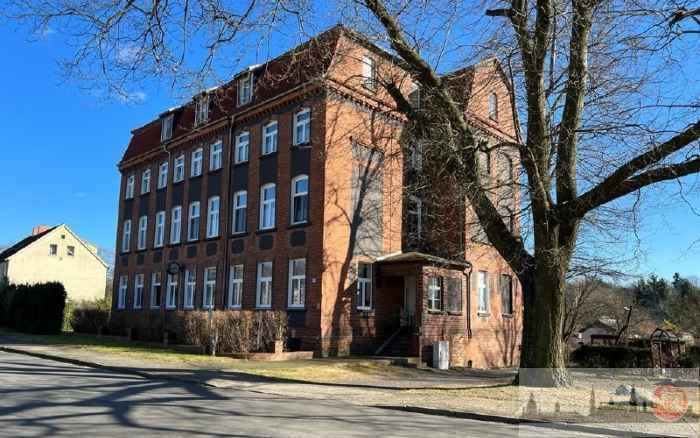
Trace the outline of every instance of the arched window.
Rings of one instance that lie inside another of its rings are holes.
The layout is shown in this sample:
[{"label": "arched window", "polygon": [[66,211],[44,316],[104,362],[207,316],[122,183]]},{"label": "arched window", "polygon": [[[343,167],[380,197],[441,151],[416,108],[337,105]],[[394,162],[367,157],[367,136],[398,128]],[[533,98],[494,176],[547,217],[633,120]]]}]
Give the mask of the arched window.
[{"label": "arched window", "polygon": [[492,120],[497,121],[498,119],[498,97],[496,93],[492,93],[489,97],[488,103],[489,117]]},{"label": "arched window", "polygon": [[262,186],[260,192],[260,230],[271,229],[275,227],[276,194],[276,186],[273,182]]},{"label": "arched window", "polygon": [[308,222],[308,197],[309,193],[308,175],[300,175],[291,180],[291,202],[292,206],[291,213],[291,224],[298,224]]}]

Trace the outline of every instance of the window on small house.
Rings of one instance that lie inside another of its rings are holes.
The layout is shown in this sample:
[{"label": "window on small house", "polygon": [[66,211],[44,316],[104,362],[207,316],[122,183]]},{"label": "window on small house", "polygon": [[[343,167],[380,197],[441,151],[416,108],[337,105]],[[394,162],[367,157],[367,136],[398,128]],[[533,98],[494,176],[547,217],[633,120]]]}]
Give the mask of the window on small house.
[{"label": "window on small house", "polygon": [[502,274],[500,279],[500,283],[502,306],[502,314],[507,315],[511,315],[513,312],[513,289],[512,278],[510,275]]},{"label": "window on small house", "polygon": [[488,104],[489,118],[492,120],[497,121],[498,119],[499,112],[498,103],[498,97],[496,93],[492,93],[491,95],[490,93],[488,100]]},{"label": "window on small house", "polygon": [[134,176],[133,174],[128,176],[125,188],[125,199],[131,199],[134,197],[135,185],[135,174]]},{"label": "window on small house", "polygon": [[373,305],[373,280],[372,265],[368,263],[358,263],[357,294],[357,310],[371,310]]},{"label": "window on small house", "polygon": [[210,153],[209,170],[214,171],[219,169],[222,167],[223,141],[218,141],[210,146]]},{"label": "window on small house", "polygon": [[230,268],[229,291],[227,304],[229,308],[240,308],[242,304],[243,281],[244,271],[244,265],[234,265]]},{"label": "window on small house", "polygon": [[440,277],[432,276],[428,278],[428,284],[427,288],[428,292],[428,310],[435,311],[442,311],[442,282]]},{"label": "window on small house", "polygon": [[126,300],[128,289],[128,276],[122,274],[119,281],[119,287],[117,301],[117,309],[124,309],[126,306]]},{"label": "window on small house", "polygon": [[175,183],[183,181],[185,176],[185,155],[181,155],[175,158],[174,167],[173,182]]},{"label": "window on small house", "polygon": [[489,280],[489,276],[488,272],[484,271],[479,271],[477,274],[477,291],[478,295],[477,299],[478,303],[478,313],[485,314],[490,313],[490,295]]},{"label": "window on small house", "polygon": [[263,126],[263,147],[262,154],[264,155],[273,153],[277,151],[278,139],[278,125],[276,121],[273,121]]},{"label": "window on small house", "polygon": [[275,228],[276,206],[276,186],[273,182],[262,186],[260,192],[260,221],[259,228],[262,230]]},{"label": "window on small house", "polygon": [[238,80],[238,106],[244,105],[251,102],[253,93],[254,76],[252,72],[248,72],[239,79]]},{"label": "window on small house", "polygon": [[49,255],[52,256],[56,256],[58,253],[58,245],[54,244],[50,244],[49,247]]},{"label": "window on small house", "polygon": [[161,120],[161,142],[164,142],[172,138],[173,130],[173,125],[174,115],[170,114],[166,116]]},{"label": "window on small house", "polygon": [[141,216],[139,219],[139,224],[137,244],[137,249],[142,250],[146,249],[147,230],[148,222],[148,216]]},{"label": "window on small house", "polygon": [[216,285],[216,267],[210,267],[205,270],[204,284],[203,303],[203,309],[210,309],[214,307],[214,300]]},{"label": "window on small house", "polygon": [[158,189],[162,189],[166,187],[168,182],[168,178],[169,164],[166,160],[165,162],[161,163],[159,167],[158,182]]},{"label": "window on small house", "polygon": [[71,257],[75,256],[75,246],[67,246],[67,256]]},{"label": "window on small house", "polygon": [[134,309],[141,309],[143,305],[144,278],[144,274],[138,273],[140,274],[135,274],[134,283],[134,300],[133,305]]},{"label": "window on small house", "polygon": [[308,211],[309,207],[308,203],[309,189],[309,183],[308,176],[304,175],[301,175],[294,178],[291,185],[292,190],[291,197],[292,200],[291,223],[296,224],[304,223],[308,221]]},{"label": "window on small house", "polygon": [[165,226],[165,215],[166,215],[165,211],[160,211],[156,213],[155,220],[154,245],[156,248],[164,246]]},{"label": "window on small house", "polygon": [[205,94],[195,99],[195,126],[201,125],[207,122],[209,117],[209,94]]},{"label": "window on small house", "polygon": [[293,120],[293,145],[302,145],[310,142],[311,124],[310,108],[305,108],[294,114]]},{"label": "window on small house", "polygon": [[176,244],[180,243],[181,237],[182,208],[181,206],[174,206],[171,212],[170,244]]},{"label": "window on small house", "polygon": [[376,64],[374,59],[368,56],[363,56],[362,61],[362,72],[363,86],[371,90],[376,90]]},{"label": "window on small house", "polygon": [[175,309],[177,305],[178,285],[178,274],[168,274],[167,282],[166,299],[166,308],[171,309]]},{"label": "window on small house", "polygon": [[207,218],[207,238],[213,238],[219,236],[219,219],[220,201],[220,197],[216,196],[209,199],[208,203]]},{"label": "window on small house", "polygon": [[411,195],[408,197],[407,214],[407,229],[408,237],[411,239],[417,240],[421,238],[422,232],[422,217],[423,213],[422,200],[415,196]]},{"label": "window on small house", "polygon": [[269,262],[259,262],[257,266],[257,276],[256,299],[256,307],[261,308],[271,308],[272,292],[272,286],[273,264],[270,260]]},{"label": "window on small house", "polygon": [[203,148],[197,148],[192,154],[191,166],[191,170],[190,177],[196,177],[202,175]]},{"label": "window on small house", "polygon": [[246,231],[247,227],[247,191],[239,191],[234,194],[233,207],[233,233],[242,233]]},{"label": "window on small house", "polygon": [[444,279],[444,283],[446,291],[447,309],[449,312],[456,313],[462,313],[462,282],[460,278],[448,277]]},{"label": "window on small house", "polygon": [[240,133],[236,136],[235,145],[235,152],[234,163],[240,163],[248,161],[249,157],[249,150],[250,136],[249,132],[245,131]]},{"label": "window on small house", "polygon": [[130,252],[131,234],[131,220],[129,219],[124,221],[123,225],[122,238],[122,252]]},{"label": "window on small house", "polygon": [[184,299],[183,308],[190,309],[194,307],[194,300],[196,285],[196,268],[187,269],[185,273],[185,284]]},{"label": "window on small house", "polygon": [[146,169],[142,174],[141,189],[141,194],[145,194],[150,192],[151,171],[150,169]]},{"label": "window on small house", "polygon": [[306,259],[301,259],[289,260],[289,273],[288,296],[288,307],[293,308],[303,308],[305,304],[305,291],[306,269]]},{"label": "window on small house", "polygon": [[161,278],[161,272],[152,272],[151,285],[150,304],[152,308],[159,308],[161,304],[162,291]]},{"label": "window on small house", "polygon": [[188,241],[195,241],[199,239],[200,217],[200,201],[196,201],[191,203],[189,208],[188,225]]}]

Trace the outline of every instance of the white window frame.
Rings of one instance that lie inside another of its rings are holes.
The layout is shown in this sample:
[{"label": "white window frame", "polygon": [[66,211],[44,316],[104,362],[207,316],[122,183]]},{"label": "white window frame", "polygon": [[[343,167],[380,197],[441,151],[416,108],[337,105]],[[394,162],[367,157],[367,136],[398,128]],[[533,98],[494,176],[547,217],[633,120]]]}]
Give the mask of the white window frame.
[{"label": "white window frame", "polygon": [[135,176],[136,175],[132,174],[127,177],[127,180],[125,188],[125,199],[132,199],[134,198],[135,188]]},{"label": "white window frame", "polygon": [[240,309],[242,306],[242,300],[244,276],[244,267],[243,263],[238,265],[233,265],[230,267],[229,284],[229,288],[227,302],[227,307],[231,309]]},{"label": "white window frame", "polygon": [[76,256],[75,255],[75,246],[69,245],[68,245],[66,249],[67,253],[66,251],[67,256],[72,257]]},{"label": "white window frame", "polygon": [[[269,183],[262,186],[260,190],[260,212],[259,229],[262,230],[274,229],[276,225],[276,183]],[[268,189],[272,189],[273,197],[267,200],[265,196]],[[270,222],[268,223],[268,218]]]},{"label": "white window frame", "polygon": [[158,189],[162,189],[166,187],[168,183],[169,163],[168,161],[163,161],[159,166],[159,171],[157,187]]},{"label": "white window frame", "polygon": [[209,103],[210,99],[208,94],[204,94],[195,99],[195,126],[199,126],[207,122],[209,117]]},{"label": "white window frame", "polygon": [[489,118],[494,121],[498,121],[499,115],[498,95],[494,92],[489,95],[488,100],[488,106]]},{"label": "white window frame", "polygon": [[50,244],[49,247],[49,255],[52,256],[57,256],[58,254],[58,245],[56,244]]},{"label": "white window frame", "polygon": [[278,121],[271,121],[263,126],[262,130],[263,132],[263,140],[262,155],[267,155],[272,153],[277,152],[278,146]]},{"label": "white window frame", "polygon": [[[151,276],[150,299],[150,307],[155,309],[156,308],[160,308],[161,304],[160,302],[162,299],[162,281],[160,272],[153,272]],[[156,285],[160,290],[160,294],[159,299],[157,303],[155,303],[155,299]]]},{"label": "white window frame", "polygon": [[[310,108],[303,108],[295,113],[293,117],[293,145],[297,146],[306,144],[310,143],[311,127],[311,112]],[[304,116],[308,114],[308,118],[304,118],[303,120],[300,120],[301,116]],[[301,137],[299,132],[300,128],[302,128]]]},{"label": "white window frame", "polygon": [[169,114],[161,119],[161,142],[169,141],[172,137],[173,132],[173,128],[174,114]]},{"label": "white window frame", "polygon": [[477,311],[479,314],[486,315],[490,314],[490,297],[489,274],[487,271],[478,271],[477,276]]},{"label": "white window frame", "polygon": [[178,280],[178,274],[168,274],[167,277],[166,300],[166,309],[177,309]]},{"label": "white window frame", "polygon": [[[288,284],[288,308],[305,308],[306,276],[306,258],[301,258],[299,259],[289,259]],[[303,263],[303,273],[294,275],[294,268],[296,263]]]},{"label": "white window frame", "polygon": [[252,71],[250,71],[238,79],[237,88],[238,88],[237,97],[237,105],[242,106],[251,102],[253,97],[254,75]]},{"label": "white window frame", "polygon": [[145,250],[147,246],[147,240],[148,220],[148,216],[140,216],[138,226],[139,226],[137,240],[137,250]]},{"label": "white window frame", "polygon": [[235,143],[234,160],[235,164],[246,162],[249,160],[250,140],[250,134],[248,131],[244,131],[236,135]]},{"label": "white window frame", "polygon": [[166,211],[160,211],[156,213],[155,218],[154,246],[156,248],[162,247],[164,244],[166,215]]},{"label": "white window frame", "polygon": [[183,154],[177,157],[176,157],[174,161],[173,182],[177,183],[185,180],[185,155]]},{"label": "white window frame", "polygon": [[442,311],[443,306],[443,302],[441,278],[437,276],[430,276],[427,280],[427,285],[428,311]]},{"label": "white window frame", "polygon": [[188,212],[188,228],[187,241],[195,241],[199,240],[200,234],[201,220],[200,222],[201,214],[201,206],[199,201],[195,201],[190,204]]},{"label": "white window frame", "polygon": [[187,269],[185,273],[185,287],[183,301],[183,308],[188,309],[194,309],[194,298],[196,294],[196,267],[191,269]]},{"label": "white window frame", "polygon": [[[267,261],[263,262],[259,262],[257,265],[256,288],[256,308],[262,308],[266,309],[272,307],[272,302],[273,270],[274,266],[272,261]],[[262,277],[263,270],[268,264],[270,268],[270,276]],[[263,302],[262,294],[264,289],[266,290],[268,295],[264,298],[268,298],[270,302]]]},{"label": "white window frame", "polygon": [[182,206],[173,206],[171,213],[170,239],[170,244],[179,244],[181,240],[182,224]]},{"label": "white window frame", "polygon": [[[243,233],[247,231],[247,190],[242,190],[235,193],[234,192],[233,205],[232,231],[234,234]],[[242,229],[238,229],[237,227],[239,215],[242,215]],[[244,203],[241,203],[241,196],[243,196],[245,201]]]},{"label": "white window frame", "polygon": [[204,280],[204,287],[202,299],[202,309],[214,309],[214,304],[216,289],[216,267],[209,267],[205,269]]},{"label": "white window frame", "polygon": [[126,299],[128,291],[128,275],[121,275],[119,281],[119,285],[117,301],[117,309],[126,309]]},{"label": "white window frame", "polygon": [[220,208],[220,196],[216,196],[209,198],[208,202],[207,217],[207,227],[206,234],[207,238],[214,238],[219,236]]},{"label": "white window frame", "polygon": [[[372,310],[374,302],[373,291],[373,265],[370,263],[359,262],[357,266],[357,301],[356,306],[358,310],[365,311]],[[366,265],[369,276],[367,277],[360,277],[361,269],[361,265]],[[367,304],[367,295],[369,295],[369,307]]]},{"label": "white window frame", "polygon": [[[291,184],[290,221],[291,225],[302,224],[308,222],[309,216],[309,175],[301,174],[292,179]],[[297,210],[296,205],[297,198],[305,198],[305,208],[304,217],[300,219],[296,218],[295,215]],[[296,184],[301,180],[306,180],[306,191],[301,191],[297,192]]]},{"label": "white window frame", "polygon": [[190,178],[198,177],[202,175],[203,167],[203,148],[200,147],[193,151],[191,157]]},{"label": "white window frame", "polygon": [[142,172],[141,189],[141,195],[146,194],[150,192],[151,170],[152,169],[147,169]]},{"label": "white window frame", "polygon": [[417,229],[415,235],[409,237],[420,239],[422,235],[422,221],[423,209],[422,205],[423,203],[421,199],[413,195],[409,195],[409,203],[407,210],[408,220],[411,221],[411,216],[416,217],[416,227]]},{"label": "white window frame", "polygon": [[409,167],[413,170],[418,171],[422,170],[423,166],[423,144],[420,142],[416,142],[415,144],[409,145]]},{"label": "white window frame", "polygon": [[214,171],[221,169],[223,165],[223,142],[220,140],[210,145],[210,149],[209,170]]},{"label": "white window frame", "polygon": [[131,219],[128,219],[123,222],[122,239],[122,252],[125,253],[130,251],[131,238],[132,228],[132,223]]},{"label": "white window frame", "polygon": [[133,309],[142,309],[143,305],[144,280],[144,273],[136,273],[134,279],[134,296]]},{"label": "white window frame", "polygon": [[376,63],[375,59],[370,56],[366,55],[362,57],[362,85],[366,88],[373,91],[376,90],[376,80],[377,78]]}]

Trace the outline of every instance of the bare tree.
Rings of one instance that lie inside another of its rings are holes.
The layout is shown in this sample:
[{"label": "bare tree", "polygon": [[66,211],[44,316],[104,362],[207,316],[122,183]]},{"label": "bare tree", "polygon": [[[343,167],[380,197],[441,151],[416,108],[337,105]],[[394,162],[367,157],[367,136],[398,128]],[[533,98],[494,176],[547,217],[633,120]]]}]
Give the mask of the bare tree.
[{"label": "bare tree", "polygon": [[[442,174],[458,196],[467,199],[489,241],[518,275],[524,293],[524,326],[521,367],[543,369],[534,385],[562,385],[568,383],[563,345],[566,279],[582,232],[588,228],[604,233],[614,217],[629,229],[629,218],[638,215],[642,189],[667,181],[676,181],[683,196],[685,176],[700,172],[700,126],[697,84],[676,73],[695,61],[683,55],[697,52],[697,39],[692,41],[697,8],[694,1],[615,0],[500,0],[477,4],[452,0],[348,0],[320,7],[303,0],[255,0],[234,6],[215,0],[151,1],[113,0],[104,2],[9,0],[8,15],[31,21],[38,30],[51,25],[68,34],[76,45],[75,57],[67,62],[70,71],[86,78],[100,77],[120,92],[128,81],[152,77],[189,78],[187,85],[199,84],[222,69],[216,58],[221,50],[253,46],[291,25],[305,32],[311,17],[330,12],[359,28],[394,54],[398,63],[427,98],[425,110],[416,112],[396,84],[384,83],[403,116],[416,127],[426,123],[427,136],[438,141],[426,142],[444,166]],[[441,71],[444,60],[477,55],[496,55],[511,81],[519,125],[517,141],[496,145],[499,149],[516,151],[524,173],[523,221],[532,237],[528,242],[509,223],[492,194],[490,183],[479,170],[483,149],[458,97]],[[189,48],[195,42],[205,49],[206,56],[191,69]],[[227,52],[228,61],[237,57]]]}]

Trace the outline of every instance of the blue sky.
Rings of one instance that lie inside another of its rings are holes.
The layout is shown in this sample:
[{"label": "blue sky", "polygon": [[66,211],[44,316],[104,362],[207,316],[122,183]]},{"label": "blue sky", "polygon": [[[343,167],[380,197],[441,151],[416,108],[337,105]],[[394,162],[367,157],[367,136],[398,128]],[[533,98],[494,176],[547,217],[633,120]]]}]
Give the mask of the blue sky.
[{"label": "blue sky", "polygon": [[[0,24],[0,38],[3,48],[3,67],[0,71],[0,97],[3,103],[3,115],[0,119],[0,169],[3,183],[0,187],[0,198],[3,206],[0,210],[0,245],[11,244],[27,235],[34,225],[66,223],[84,238],[110,250],[114,248],[115,242],[119,176],[116,166],[128,142],[131,129],[143,124],[167,108],[178,102],[167,89],[156,87],[141,90],[143,100],[137,104],[105,101],[71,83],[63,83],[56,61],[66,50],[60,38],[50,34],[34,42],[26,42],[26,35]],[[684,275],[700,275],[700,242],[690,248],[691,241],[700,239],[700,218],[685,205],[672,205],[645,212],[646,219],[641,236],[646,256],[635,269],[639,273],[656,272],[668,278],[677,271]],[[700,210],[699,200],[696,196],[689,200]],[[271,47],[273,54],[282,51]]]}]

